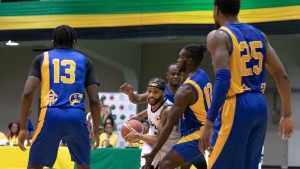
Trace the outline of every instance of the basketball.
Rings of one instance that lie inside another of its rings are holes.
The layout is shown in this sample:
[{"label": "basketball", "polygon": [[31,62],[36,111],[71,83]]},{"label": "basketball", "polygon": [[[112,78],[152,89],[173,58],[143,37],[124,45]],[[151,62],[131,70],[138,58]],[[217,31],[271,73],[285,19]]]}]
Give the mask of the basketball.
[{"label": "basketball", "polygon": [[123,138],[128,134],[130,133],[130,131],[127,126],[128,125],[129,125],[135,130],[140,133],[144,132],[143,131],[143,126],[141,122],[137,120],[133,119],[131,119],[127,121],[122,125],[121,130],[121,134]]}]

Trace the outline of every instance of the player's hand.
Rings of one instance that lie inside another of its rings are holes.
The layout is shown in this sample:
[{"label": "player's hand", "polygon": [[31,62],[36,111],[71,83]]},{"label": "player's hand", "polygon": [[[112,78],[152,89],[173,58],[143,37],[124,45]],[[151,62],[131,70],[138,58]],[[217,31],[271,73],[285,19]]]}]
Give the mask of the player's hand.
[{"label": "player's hand", "polygon": [[126,94],[127,95],[133,94],[133,89],[131,85],[125,83],[121,86],[120,87],[120,92],[122,92]]},{"label": "player's hand", "polygon": [[291,117],[282,117],[279,123],[279,134],[282,134],[282,139],[285,140],[289,139],[293,133],[293,129],[294,129],[293,125],[293,121]]},{"label": "player's hand", "polygon": [[205,150],[208,150],[210,153],[212,149],[213,149],[211,144],[210,141],[212,136],[213,124],[211,121],[207,120],[206,119],[206,124],[204,125],[204,129],[200,138],[199,143],[198,145],[199,149],[202,153],[203,155],[205,152]]},{"label": "player's hand", "polygon": [[92,132],[91,131],[90,138],[92,138],[92,141],[95,140],[95,142],[92,146],[92,150],[94,150],[98,148],[99,146],[99,140],[98,133]]},{"label": "player's hand", "polygon": [[139,139],[140,133],[139,133],[129,125],[126,123],[123,124],[130,130],[130,133],[127,134],[124,138],[124,139],[126,142],[135,143],[139,141]]},{"label": "player's hand", "polygon": [[154,160],[155,155],[152,154],[152,151],[151,153],[145,154],[141,157],[144,158],[145,158],[146,161],[144,169],[152,169],[153,168],[151,164],[152,164],[153,158]]},{"label": "player's hand", "polygon": [[29,140],[29,134],[27,130],[21,129],[18,136],[18,144],[19,148],[23,151],[26,151],[27,150],[24,145],[24,141],[27,140]]},{"label": "player's hand", "polygon": [[130,117],[130,120],[134,119],[135,120],[139,120],[140,121],[139,115],[137,114],[138,115],[134,115]]}]

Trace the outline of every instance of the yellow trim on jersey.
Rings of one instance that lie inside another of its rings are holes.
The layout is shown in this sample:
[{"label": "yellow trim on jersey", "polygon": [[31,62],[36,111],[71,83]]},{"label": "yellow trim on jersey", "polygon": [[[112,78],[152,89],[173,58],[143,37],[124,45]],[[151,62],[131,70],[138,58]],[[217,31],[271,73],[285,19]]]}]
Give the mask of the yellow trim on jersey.
[{"label": "yellow trim on jersey", "polygon": [[189,78],[183,83],[186,84],[190,84],[194,86],[198,92],[198,98],[196,102],[192,105],[189,105],[190,109],[194,112],[194,114],[198,120],[199,121],[204,125],[206,121],[207,111],[206,113],[204,102],[203,94],[202,90],[198,84],[194,81]]},{"label": "yellow trim on jersey", "polygon": [[48,97],[50,90],[50,79],[49,56],[48,52],[44,52],[43,62],[41,68],[41,78],[42,76],[41,85],[41,108],[46,107],[47,107],[48,103],[49,95]]},{"label": "yellow trim on jersey", "polygon": [[230,88],[228,92],[228,97],[235,95],[239,93],[243,93],[244,91],[241,85],[242,80],[241,69],[240,67],[241,63],[240,63],[241,61],[239,47],[239,43],[236,37],[235,36],[227,27],[223,26],[219,29],[226,31],[230,36],[232,40],[232,53],[230,57],[230,65],[231,79]]},{"label": "yellow trim on jersey", "polygon": [[223,148],[229,136],[230,132],[232,128],[232,124],[234,120],[235,111],[236,105],[236,97],[230,97],[232,98],[228,98],[225,102],[222,113],[221,122],[222,125],[219,132],[218,133],[218,137],[216,141],[215,145],[208,161],[208,169],[211,169],[217,159]]},{"label": "yellow trim on jersey", "polygon": [[46,114],[47,108],[42,108],[40,114],[39,121],[37,127],[37,128],[32,139],[32,143],[34,142],[41,130],[43,126]]},{"label": "yellow trim on jersey", "polygon": [[[40,29],[55,28],[59,25],[64,24],[70,25],[74,28],[110,27],[135,26],[157,25],[166,24],[213,24],[215,23],[212,16],[213,10],[200,10],[198,11],[174,12],[164,12],[129,14],[94,14],[72,15],[51,15],[29,16],[1,16],[0,21],[1,25],[0,30],[36,29]],[[286,7],[266,8],[241,10],[239,16],[239,21],[246,23],[254,23],[271,22],[280,21],[299,20],[300,11],[298,6],[290,6]]]},{"label": "yellow trim on jersey", "polygon": [[200,130],[196,130],[194,133],[184,136],[177,141],[176,146],[177,144],[181,144],[183,143],[192,141],[197,140],[199,140],[204,128],[205,127],[201,127]]}]

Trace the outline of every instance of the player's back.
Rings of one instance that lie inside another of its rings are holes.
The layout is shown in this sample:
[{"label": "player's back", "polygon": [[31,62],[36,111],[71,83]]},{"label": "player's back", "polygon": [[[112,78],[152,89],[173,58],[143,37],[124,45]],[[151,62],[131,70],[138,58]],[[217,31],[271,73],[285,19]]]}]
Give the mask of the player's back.
[{"label": "player's back", "polygon": [[41,107],[59,107],[72,108],[74,107],[84,109],[84,88],[86,76],[86,57],[83,55],[73,50],[61,49],[55,49],[50,51],[42,53],[41,66]]},{"label": "player's back", "polygon": [[226,24],[219,29],[227,33],[229,37],[230,41],[230,61],[231,79],[231,83],[229,91],[227,96],[231,96],[249,91],[263,91],[266,85],[265,82],[265,68],[266,52],[265,39],[263,33],[255,28],[251,26],[246,24],[241,23],[239,24]]},{"label": "player's back", "polygon": [[193,87],[196,92],[197,96],[197,100],[193,105],[189,105],[185,111],[184,114],[184,123],[187,129],[188,130],[192,130],[190,129],[196,130],[200,129],[201,126],[205,124],[208,109],[209,109],[211,101],[212,87],[212,85],[208,76],[203,70],[199,69],[198,69],[196,73],[195,73],[191,76],[187,78],[183,85],[189,85]]}]

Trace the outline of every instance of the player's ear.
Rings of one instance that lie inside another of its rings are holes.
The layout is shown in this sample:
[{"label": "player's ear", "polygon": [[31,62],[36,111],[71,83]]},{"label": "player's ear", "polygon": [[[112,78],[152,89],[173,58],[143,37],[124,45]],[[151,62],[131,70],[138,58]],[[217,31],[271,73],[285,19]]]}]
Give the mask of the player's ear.
[{"label": "player's ear", "polygon": [[219,14],[219,10],[218,6],[215,6],[214,9],[215,15],[218,16]]},{"label": "player's ear", "polygon": [[188,58],[187,61],[188,63],[192,63],[193,59],[192,61],[192,58]]}]

